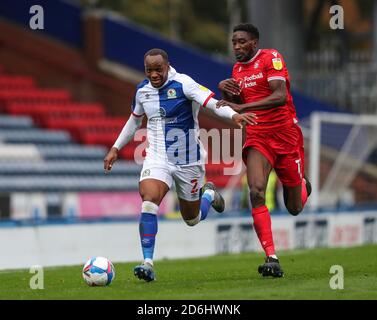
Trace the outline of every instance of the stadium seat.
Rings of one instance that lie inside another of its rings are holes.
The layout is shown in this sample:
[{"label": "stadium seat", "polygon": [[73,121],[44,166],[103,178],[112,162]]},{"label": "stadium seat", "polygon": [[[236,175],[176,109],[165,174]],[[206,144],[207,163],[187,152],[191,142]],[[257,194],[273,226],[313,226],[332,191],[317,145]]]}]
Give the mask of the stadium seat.
[{"label": "stadium seat", "polygon": [[43,127],[52,128],[60,128],[59,126],[54,124],[54,121],[62,121],[65,119],[76,119],[87,118],[96,119],[97,123],[99,118],[105,117],[105,113],[103,108],[101,105],[93,104],[65,104],[61,105],[49,104],[16,104],[12,103],[5,107],[5,111],[11,114],[18,115],[30,115],[36,124]]},{"label": "stadium seat", "polygon": [[139,176],[128,177],[126,180],[124,177],[114,176],[91,177],[83,176],[74,176],[70,177],[64,176],[44,176],[36,175],[30,176],[18,175],[14,176],[10,180],[8,175],[0,175],[0,192],[8,192],[11,190],[17,192],[75,192],[91,190],[92,191],[121,191],[134,190],[138,188]]},{"label": "stadium seat", "polygon": [[9,113],[14,114],[25,114],[46,116],[57,117],[65,117],[69,118],[84,117],[95,117],[104,116],[105,112],[102,105],[98,104],[65,103],[56,104],[50,103],[13,103],[11,102],[4,106],[4,110]]},{"label": "stadium seat", "polygon": [[34,89],[35,87],[35,82],[32,77],[18,76],[12,76],[0,75],[0,90],[13,90],[18,89],[16,90]]},{"label": "stadium seat", "polygon": [[44,120],[44,124],[47,128],[68,130],[77,141],[81,141],[80,139],[80,135],[82,132],[113,133],[119,133],[124,125],[125,122],[123,118],[118,118],[104,117],[100,119],[96,118],[52,118],[52,117]]},{"label": "stadium seat", "polygon": [[4,111],[5,107],[10,103],[16,103],[14,102],[25,103],[66,103],[70,101],[71,97],[68,91],[64,90],[54,90],[50,89],[48,90],[34,89],[20,90],[14,89],[10,90],[6,90],[2,89],[4,90],[0,90],[0,111]]},{"label": "stadium seat", "polygon": [[103,161],[106,154],[106,148],[99,146],[85,146],[73,144],[62,145],[64,146],[46,145],[38,145],[37,148],[44,160],[50,160],[75,159],[78,160],[99,160]]},{"label": "stadium seat", "polygon": [[[135,150],[141,142],[132,141],[119,152],[120,159],[114,167],[110,175],[104,175],[103,166],[103,160],[108,150],[114,143],[118,135],[127,121],[127,117],[112,117],[106,114],[104,106],[97,103],[85,103],[72,101],[70,93],[65,90],[43,89],[38,89],[32,77],[0,75],[0,112],[5,112],[9,115],[0,115],[0,138],[5,144],[0,145],[0,190],[15,191],[44,191],[48,192],[71,191],[100,191],[117,190],[121,191],[137,189],[141,166],[134,162]],[[208,165],[207,180],[211,180],[221,187],[226,185],[228,178],[223,176],[222,165]],[[145,157],[145,149],[141,156]],[[48,129],[40,129],[35,126]]]},{"label": "stadium seat", "polygon": [[32,162],[37,161],[41,161],[42,157],[36,146],[32,144],[6,144],[0,143],[0,158],[2,163],[13,163],[19,161]]},{"label": "stadium seat", "polygon": [[0,115],[0,127],[1,129],[8,128],[14,129],[31,128],[33,125],[33,121],[30,117],[24,116],[18,116]]},{"label": "stadium seat", "polygon": [[[102,160],[60,160],[38,161],[0,161],[0,175],[14,175],[15,171],[19,175],[35,175],[44,176],[55,175],[74,176],[78,175],[83,176],[104,176],[103,161]],[[140,172],[141,167],[133,162],[118,160],[112,171],[112,176],[117,175],[138,176]]]},{"label": "stadium seat", "polygon": [[4,142],[11,143],[23,143],[46,144],[63,144],[70,143],[71,139],[69,133],[62,131],[50,131],[38,129],[32,129],[21,129],[17,130],[5,129],[0,129],[0,140]]}]

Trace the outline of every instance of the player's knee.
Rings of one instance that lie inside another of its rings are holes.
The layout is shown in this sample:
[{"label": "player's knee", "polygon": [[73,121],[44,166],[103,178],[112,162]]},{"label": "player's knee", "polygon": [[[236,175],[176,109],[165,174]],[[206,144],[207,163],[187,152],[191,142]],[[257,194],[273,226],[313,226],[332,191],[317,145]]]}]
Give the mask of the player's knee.
[{"label": "player's knee", "polygon": [[198,222],[191,220],[184,220],[187,226],[192,227],[196,226],[198,223]]},{"label": "player's knee", "polygon": [[193,227],[199,223],[200,221],[200,217],[198,214],[198,216],[192,219],[184,219],[184,220],[187,225],[187,226],[192,227]]},{"label": "player's knee", "polygon": [[298,204],[297,205],[293,205],[287,204],[286,207],[289,213],[294,216],[297,216],[303,209],[302,205]]},{"label": "player's knee", "polygon": [[250,187],[250,199],[254,207],[255,204],[257,206],[266,204],[265,203],[265,192],[263,187],[258,185],[257,185]]}]

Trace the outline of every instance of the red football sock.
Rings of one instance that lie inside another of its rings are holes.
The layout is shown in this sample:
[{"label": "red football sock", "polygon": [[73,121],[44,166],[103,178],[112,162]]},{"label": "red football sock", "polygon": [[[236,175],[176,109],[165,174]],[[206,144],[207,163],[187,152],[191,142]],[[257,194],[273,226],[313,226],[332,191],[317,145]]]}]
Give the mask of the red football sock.
[{"label": "red football sock", "polygon": [[260,242],[266,254],[266,256],[275,255],[275,251],[272,233],[271,224],[271,220],[269,212],[267,207],[264,205],[257,208],[252,208],[252,214],[254,221],[254,227]]},{"label": "red football sock", "polygon": [[304,207],[306,203],[308,198],[306,186],[306,181],[303,177],[302,182],[302,191],[301,195],[302,199],[302,207]]}]

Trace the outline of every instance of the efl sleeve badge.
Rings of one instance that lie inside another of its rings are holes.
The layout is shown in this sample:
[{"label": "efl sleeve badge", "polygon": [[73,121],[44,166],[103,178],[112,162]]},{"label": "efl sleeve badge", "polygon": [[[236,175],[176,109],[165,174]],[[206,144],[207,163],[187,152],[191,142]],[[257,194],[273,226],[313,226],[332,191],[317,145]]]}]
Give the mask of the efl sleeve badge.
[{"label": "efl sleeve badge", "polygon": [[273,66],[275,70],[279,70],[278,71],[283,69],[283,64],[281,59],[279,58],[273,58],[272,60]]},{"label": "efl sleeve badge", "polygon": [[201,90],[206,92],[211,91],[206,87],[204,86],[199,84],[198,86],[200,90],[201,88]]}]

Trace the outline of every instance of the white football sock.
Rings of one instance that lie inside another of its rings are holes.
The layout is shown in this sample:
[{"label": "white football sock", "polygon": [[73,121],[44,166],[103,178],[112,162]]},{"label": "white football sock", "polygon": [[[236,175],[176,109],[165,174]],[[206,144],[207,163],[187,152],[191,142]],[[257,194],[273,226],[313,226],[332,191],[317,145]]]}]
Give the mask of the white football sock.
[{"label": "white football sock", "polygon": [[204,194],[208,194],[211,198],[211,202],[213,202],[215,198],[215,191],[211,189],[207,189],[203,194],[204,196]]},{"label": "white football sock", "polygon": [[151,265],[152,267],[153,265],[153,260],[148,258],[147,257],[144,261],[144,263],[147,263]]}]

